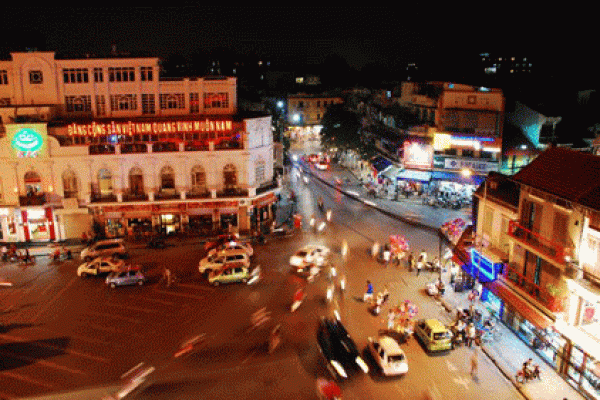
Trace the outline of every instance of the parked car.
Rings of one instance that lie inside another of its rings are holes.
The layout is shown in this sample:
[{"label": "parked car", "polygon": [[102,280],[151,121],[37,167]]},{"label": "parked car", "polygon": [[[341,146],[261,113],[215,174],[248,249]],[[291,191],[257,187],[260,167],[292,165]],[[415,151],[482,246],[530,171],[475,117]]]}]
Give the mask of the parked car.
[{"label": "parked car", "polygon": [[349,370],[358,366],[362,372],[368,373],[369,369],[367,365],[360,355],[358,350],[354,342],[341,322],[336,319],[322,318],[317,329],[317,344],[321,355],[325,358],[328,369],[334,378],[347,378]]},{"label": "parked car", "polygon": [[441,351],[452,349],[452,334],[448,328],[437,319],[421,319],[416,323],[414,334],[422,343],[428,352]]},{"label": "parked car", "polygon": [[234,241],[230,241],[223,244],[209,251],[208,255],[212,255],[218,253],[226,251],[235,250],[242,250],[247,253],[249,257],[253,257],[253,249],[251,245],[247,243],[238,242]]},{"label": "parked car", "polygon": [[303,272],[306,266],[314,263],[322,265],[326,260],[330,253],[330,249],[325,246],[319,245],[309,245],[300,249],[290,257],[290,265],[297,268],[299,272]]},{"label": "parked car", "polygon": [[249,267],[247,267],[240,263],[234,263],[226,266],[218,270],[214,270],[209,273],[208,280],[211,285],[217,286],[221,284],[241,282],[245,283],[249,280],[251,276],[251,272]]},{"label": "parked car", "polygon": [[106,279],[106,284],[112,288],[115,288],[116,286],[135,285],[143,285],[146,281],[145,277],[141,272],[139,267],[133,267],[125,269],[119,271],[111,272]]},{"label": "parked car", "polygon": [[98,257],[93,260],[82,264],[78,267],[77,272],[77,276],[83,277],[92,275],[96,276],[101,274],[108,273],[119,270],[124,267],[125,263],[123,260],[115,259],[108,257]]},{"label": "parked car", "polygon": [[226,250],[226,251],[207,256],[199,262],[199,272],[202,274],[206,274],[212,271],[222,269],[226,264],[239,263],[248,268],[250,267],[250,260],[245,250]]},{"label": "parked car", "polygon": [[388,336],[382,336],[375,339],[371,337],[368,338],[368,349],[373,358],[384,375],[405,375],[408,371],[408,363],[404,352],[400,347],[397,341]]},{"label": "parked car", "polygon": [[81,259],[88,261],[101,256],[123,257],[123,258],[127,256],[127,251],[125,247],[122,239],[110,239],[108,240],[103,240],[96,242],[89,246],[85,248],[81,251]]}]

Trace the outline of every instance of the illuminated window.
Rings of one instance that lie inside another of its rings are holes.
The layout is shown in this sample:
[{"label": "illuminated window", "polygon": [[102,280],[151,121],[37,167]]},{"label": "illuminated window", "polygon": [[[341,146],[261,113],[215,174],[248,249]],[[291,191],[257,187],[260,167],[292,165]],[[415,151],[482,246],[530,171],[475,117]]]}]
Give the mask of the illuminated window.
[{"label": "illuminated window", "polygon": [[166,166],[161,169],[160,174],[161,190],[164,190],[175,189],[175,174],[173,168],[169,166]]},{"label": "illuminated window", "polygon": [[204,168],[198,165],[197,165],[192,168],[191,173],[191,188],[192,192],[197,193],[202,193],[207,191],[206,184],[206,174]]},{"label": "illuminated window", "polygon": [[200,106],[199,93],[191,93],[189,94],[190,108],[190,113],[195,114],[201,113],[200,112]]},{"label": "illuminated window", "polygon": [[185,99],[183,93],[176,93],[174,94],[160,94],[160,110],[179,109],[185,109]]},{"label": "illuminated window", "polygon": [[228,164],[224,167],[223,172],[223,180],[224,188],[226,189],[230,189],[234,188],[237,184],[237,174],[235,166],[232,164]]},{"label": "illuminated window", "polygon": [[257,184],[262,184],[265,180],[265,164],[266,166],[264,159],[261,157],[259,157],[255,165],[255,180]]},{"label": "illuminated window", "polygon": [[69,170],[64,172],[62,176],[63,186],[64,198],[78,198],[78,192],[77,175],[71,170]]},{"label": "illuminated window", "polygon": [[229,99],[227,93],[204,93],[204,109],[219,108],[229,108]]},{"label": "illuminated window", "polygon": [[154,94],[142,94],[141,100],[142,104],[142,114],[148,115],[149,114],[155,114],[155,105]]},{"label": "illuminated window", "polygon": [[136,95],[130,94],[126,94],[124,95],[111,95],[110,97],[111,107],[111,111],[137,110],[137,104]]}]

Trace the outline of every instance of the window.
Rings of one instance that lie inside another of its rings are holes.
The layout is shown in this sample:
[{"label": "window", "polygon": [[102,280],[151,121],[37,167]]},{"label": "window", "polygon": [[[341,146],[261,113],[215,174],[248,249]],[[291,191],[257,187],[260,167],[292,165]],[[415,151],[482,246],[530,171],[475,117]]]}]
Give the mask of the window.
[{"label": "window", "polygon": [[144,195],[143,175],[142,171],[139,167],[135,167],[130,170],[129,175],[129,190],[131,195]]},{"label": "window", "polygon": [[169,166],[166,166],[161,169],[160,174],[161,190],[174,190],[175,188],[175,174],[173,168]]},{"label": "window", "polygon": [[190,93],[189,97],[190,107],[190,113],[196,114],[200,112],[199,95],[199,93]]},{"label": "window", "polygon": [[96,115],[99,116],[106,116],[106,106],[105,97],[102,95],[97,95],[96,98]]},{"label": "window", "polygon": [[154,94],[142,94],[142,114],[155,114],[155,105]]},{"label": "window", "polygon": [[185,99],[184,94],[180,93],[173,94],[160,94],[160,110],[179,109],[185,109]]},{"label": "window", "polygon": [[108,67],[109,81],[112,82],[131,82],[135,81],[135,71],[133,67]]},{"label": "window", "polygon": [[225,189],[229,189],[234,188],[237,184],[237,178],[236,169],[234,165],[232,164],[228,164],[224,167],[223,172],[223,182]]},{"label": "window", "polygon": [[141,67],[140,70],[141,81],[153,81],[153,68],[151,67]]},{"label": "window", "polygon": [[0,85],[7,85],[8,83],[8,74],[6,70],[0,70]]},{"label": "window", "polygon": [[106,169],[101,169],[98,174],[98,194],[102,197],[107,197],[113,195],[112,176],[110,170]]},{"label": "window", "polygon": [[228,108],[229,104],[228,93],[204,93],[204,106],[206,109],[217,108]]},{"label": "window", "polygon": [[67,112],[91,112],[91,96],[87,95],[80,96],[65,96],[65,106]]},{"label": "window", "polygon": [[256,183],[260,185],[261,184],[265,181],[265,163],[264,159],[260,158],[257,159],[255,166],[255,179]]},{"label": "window", "polygon": [[101,68],[95,68],[93,69],[94,77],[94,82],[99,83],[104,81],[103,76],[103,69]]},{"label": "window", "polygon": [[137,109],[136,95],[130,94],[123,95],[110,95],[111,107],[111,111],[135,110]]},{"label": "window", "polygon": [[43,82],[43,76],[42,71],[38,70],[33,70],[29,72],[29,76],[30,84],[42,84]]},{"label": "window", "polygon": [[206,191],[206,175],[204,169],[200,166],[193,166],[191,173],[191,180],[192,192],[198,193]]},{"label": "window", "polygon": [[68,170],[63,173],[62,178],[63,182],[63,186],[64,198],[78,198],[78,192],[77,177],[72,170]]},{"label": "window", "polygon": [[63,79],[64,83],[88,83],[88,68],[76,68],[74,69],[63,69]]}]

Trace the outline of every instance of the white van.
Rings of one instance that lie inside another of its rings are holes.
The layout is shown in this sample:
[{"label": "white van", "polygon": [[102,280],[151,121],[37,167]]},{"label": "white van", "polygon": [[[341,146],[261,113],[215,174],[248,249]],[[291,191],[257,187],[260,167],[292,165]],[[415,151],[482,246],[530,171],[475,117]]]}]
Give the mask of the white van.
[{"label": "white van", "polygon": [[225,250],[208,256],[202,259],[199,263],[199,272],[202,274],[210,273],[211,271],[221,269],[223,266],[234,263],[238,263],[247,268],[250,268],[250,259],[247,253],[244,249],[233,249],[229,250]]},{"label": "white van", "polygon": [[102,240],[97,242],[82,250],[80,256],[84,261],[89,261],[95,258],[103,256],[108,257],[121,257],[123,258],[127,256],[127,252],[122,239],[110,239],[108,240]]}]

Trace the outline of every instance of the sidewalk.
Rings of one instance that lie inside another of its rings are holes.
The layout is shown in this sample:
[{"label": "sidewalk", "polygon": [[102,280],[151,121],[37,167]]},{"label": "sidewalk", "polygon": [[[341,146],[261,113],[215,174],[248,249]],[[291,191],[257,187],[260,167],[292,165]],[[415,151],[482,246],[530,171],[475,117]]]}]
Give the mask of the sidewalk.
[{"label": "sidewalk", "polygon": [[[559,400],[566,399],[570,400],[585,399],[583,395],[576,390],[551,367],[507,327],[503,324],[499,324],[502,334],[500,339],[496,342],[482,344],[482,351],[527,400]],[[390,214],[406,222],[429,230],[438,232],[441,225],[445,222],[459,216],[466,220],[465,212],[445,209],[441,212],[432,212],[432,208],[412,199],[396,201],[392,200],[367,198],[365,189],[360,184],[358,177],[347,169],[335,166],[329,173],[332,179],[324,179],[321,173],[311,169],[311,174],[332,187],[336,187],[334,178],[351,178],[350,183],[342,186],[340,190],[347,196],[362,202],[385,213]],[[515,375],[529,357],[540,366],[542,379],[519,384],[515,380]],[[452,316],[456,315],[455,309],[464,309],[469,307],[468,292],[457,293],[449,288],[441,301],[447,309],[452,310]],[[485,316],[489,316],[487,309],[481,304],[475,303],[476,308]],[[448,277],[444,277],[445,282],[449,281]],[[431,211],[423,213],[423,209]]]}]

